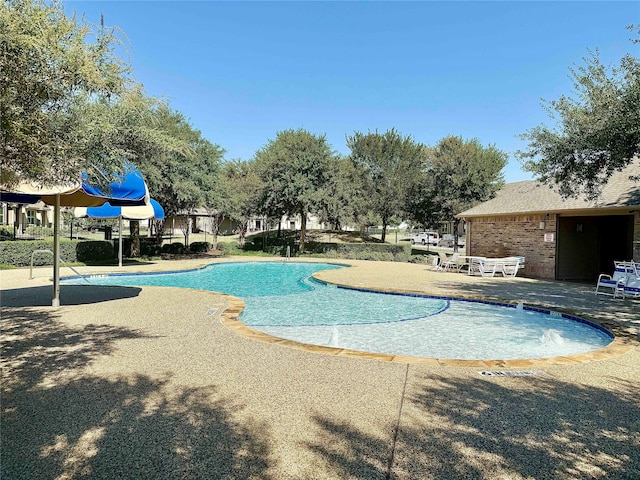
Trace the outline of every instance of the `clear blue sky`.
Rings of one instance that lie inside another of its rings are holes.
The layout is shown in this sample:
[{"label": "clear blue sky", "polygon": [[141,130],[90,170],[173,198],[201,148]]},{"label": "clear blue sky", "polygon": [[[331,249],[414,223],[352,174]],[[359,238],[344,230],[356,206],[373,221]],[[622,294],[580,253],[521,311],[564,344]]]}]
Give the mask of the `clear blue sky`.
[{"label": "clear blue sky", "polygon": [[449,134],[476,139],[509,153],[509,164],[504,172],[507,182],[529,179],[530,175],[522,171],[513,153],[527,146],[517,135],[541,123],[553,124],[541,104],[541,98],[552,99],[574,92],[568,68],[581,64],[589,49],[598,48],[604,65],[616,65],[626,52],[639,52],[626,25],[640,23],[640,2],[267,2],[65,1],[65,10],[98,24],[103,13],[106,26],[119,26],[128,38],[130,60],[136,79],[144,85],[148,94],[165,99],[209,139],[226,150],[226,160],[249,159],[281,130],[304,128],[315,134],[325,134],[335,151],[348,155],[344,137],[356,131],[385,131],[392,127],[430,146]]}]

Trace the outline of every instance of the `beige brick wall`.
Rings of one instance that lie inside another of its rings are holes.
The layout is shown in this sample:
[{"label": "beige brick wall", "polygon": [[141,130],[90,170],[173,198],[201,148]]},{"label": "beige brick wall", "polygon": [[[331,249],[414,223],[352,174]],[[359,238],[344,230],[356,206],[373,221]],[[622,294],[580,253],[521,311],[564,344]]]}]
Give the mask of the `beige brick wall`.
[{"label": "beige brick wall", "polygon": [[[520,256],[525,256],[525,266],[524,275],[533,277],[555,279],[556,247],[556,215],[529,215],[494,217],[474,218],[468,220],[467,229],[467,251],[468,255],[491,257]],[[545,234],[553,234],[553,241],[545,241]],[[541,221],[545,224],[543,229],[539,229]],[[636,215],[636,223],[640,221]]]}]

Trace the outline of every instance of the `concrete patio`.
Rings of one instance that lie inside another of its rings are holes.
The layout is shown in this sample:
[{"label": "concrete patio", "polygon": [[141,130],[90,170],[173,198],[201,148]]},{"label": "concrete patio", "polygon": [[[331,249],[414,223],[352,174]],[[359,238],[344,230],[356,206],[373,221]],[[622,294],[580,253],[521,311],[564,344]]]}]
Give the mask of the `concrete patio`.
[{"label": "concrete patio", "polygon": [[[551,307],[575,313],[611,328],[626,347],[623,353],[600,360],[535,367],[538,375],[523,377],[482,376],[479,368],[393,362],[311,352],[253,339],[226,328],[220,321],[223,312],[236,304],[234,299],[212,292],[151,287],[62,286],[61,308],[51,309],[50,269],[38,269],[32,281],[24,269],[1,272],[2,334],[2,451],[0,477],[10,479],[134,478],[139,479],[516,479],[640,479],[640,396],[638,392],[640,302],[594,296],[592,286],[514,278],[478,278],[456,273],[430,272],[423,265],[349,261],[354,267],[322,272],[317,277],[340,284],[471,297],[486,297]],[[205,259],[123,267],[81,267],[83,273],[175,270],[202,266]]]}]

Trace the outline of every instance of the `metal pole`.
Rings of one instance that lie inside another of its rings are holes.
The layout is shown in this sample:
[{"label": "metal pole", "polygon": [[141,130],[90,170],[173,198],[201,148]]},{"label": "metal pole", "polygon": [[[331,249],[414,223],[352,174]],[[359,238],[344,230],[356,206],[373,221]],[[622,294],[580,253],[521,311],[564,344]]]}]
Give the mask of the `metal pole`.
[{"label": "metal pole", "polygon": [[60,194],[56,194],[54,210],[54,244],[53,253],[54,257],[53,278],[53,292],[52,307],[60,307],[60,280],[59,275],[60,261],[59,257],[60,245],[59,233],[60,215]]},{"label": "metal pole", "polygon": [[119,259],[119,267],[122,267],[123,247],[122,233],[123,227],[123,219],[122,215],[120,215],[119,220],[119,251],[118,255]]}]

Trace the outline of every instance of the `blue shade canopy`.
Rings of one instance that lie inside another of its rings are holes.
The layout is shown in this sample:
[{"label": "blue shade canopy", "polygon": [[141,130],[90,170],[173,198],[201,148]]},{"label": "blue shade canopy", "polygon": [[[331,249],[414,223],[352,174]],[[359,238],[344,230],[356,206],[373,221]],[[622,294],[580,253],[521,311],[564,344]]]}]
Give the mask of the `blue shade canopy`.
[{"label": "blue shade canopy", "polygon": [[98,207],[87,207],[89,208],[77,207],[74,210],[74,216],[78,218],[88,217],[102,219],[111,219],[121,217],[128,220],[141,220],[153,218],[160,220],[165,218],[163,207],[155,199],[149,199],[149,203],[141,206],[115,206],[108,202]]},{"label": "blue shade canopy", "polygon": [[108,189],[103,190],[98,187],[89,184],[86,173],[82,173],[82,180],[81,184],[59,185],[48,187],[26,183],[21,183],[10,189],[0,186],[0,199],[4,202],[27,204],[35,203],[40,200],[49,205],[55,205],[57,195],[60,199],[60,206],[98,206],[108,201],[113,205],[144,205],[149,197],[146,184],[139,170],[129,165],[123,178],[119,178],[110,184]]}]

